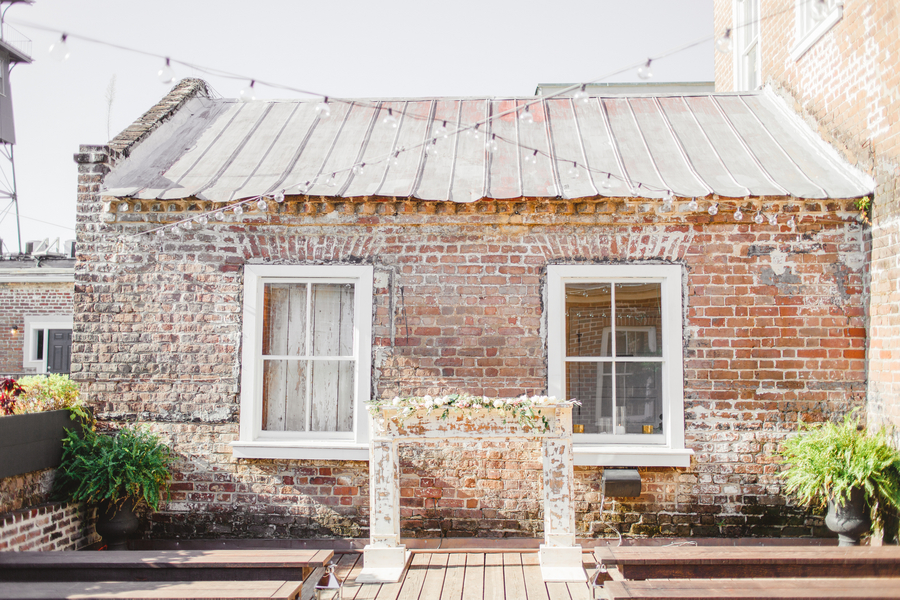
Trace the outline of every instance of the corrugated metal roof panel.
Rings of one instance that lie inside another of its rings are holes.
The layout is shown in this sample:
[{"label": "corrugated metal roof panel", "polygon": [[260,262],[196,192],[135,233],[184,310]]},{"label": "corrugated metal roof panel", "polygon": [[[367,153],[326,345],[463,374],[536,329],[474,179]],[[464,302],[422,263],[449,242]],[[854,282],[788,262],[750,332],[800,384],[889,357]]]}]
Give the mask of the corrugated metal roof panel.
[{"label": "corrugated metal roof panel", "polygon": [[[383,196],[467,202],[485,198],[622,196],[631,192],[643,197],[661,197],[670,189],[676,196],[726,196],[792,195],[805,198],[854,198],[871,194],[873,181],[847,164],[769,92],[764,93],[595,97],[584,103],[571,98],[521,99],[452,98],[332,101],[327,119],[315,111],[316,102],[264,101],[244,104],[231,100],[194,99],[155,131],[107,175],[105,194],[143,199],[178,199],[190,197],[225,202],[278,192],[344,197]],[[529,101],[531,119],[520,119],[509,110],[521,109]],[[397,123],[384,122],[389,109]]]}]

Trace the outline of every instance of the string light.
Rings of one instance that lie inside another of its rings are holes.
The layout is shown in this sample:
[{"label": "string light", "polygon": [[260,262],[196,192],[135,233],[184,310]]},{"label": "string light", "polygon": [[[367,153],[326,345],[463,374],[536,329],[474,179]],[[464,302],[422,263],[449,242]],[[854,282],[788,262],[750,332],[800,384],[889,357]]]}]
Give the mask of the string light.
[{"label": "string light", "polygon": [[708,207],[707,211],[709,215],[713,216],[717,215],[718,211],[718,205],[717,203],[713,203]]},{"label": "string light", "polygon": [[225,220],[225,215],[223,211],[219,209],[214,215],[215,220],[220,221],[220,222]]},{"label": "string light", "polygon": [[328,187],[335,187],[337,183],[336,178],[336,172],[332,172],[329,178],[326,180],[325,185]]},{"label": "string light", "polygon": [[265,200],[264,198],[260,198],[257,202],[256,204],[257,208],[260,212],[264,212],[268,210],[268,205]]},{"label": "string light", "polygon": [[247,86],[240,91],[240,100],[243,102],[247,102],[254,101],[256,98],[254,87],[255,85],[255,80],[251,80],[248,86]]},{"label": "string light", "polygon": [[699,204],[696,198],[697,197],[692,197],[691,201],[689,202],[687,206],[690,211],[697,211],[699,207]]},{"label": "string light", "polygon": [[731,28],[727,28],[724,35],[718,38],[715,45],[717,51],[723,54],[729,54],[732,50],[733,45],[732,41],[731,32],[732,32]]},{"label": "string light", "polygon": [[330,99],[326,96],[324,96],[322,101],[317,104],[315,108],[316,113],[320,119],[324,119],[329,117],[331,112],[328,100]]},{"label": "string light", "polygon": [[206,225],[208,222],[208,216],[204,213],[205,214],[200,214],[196,219],[197,223],[201,225]]},{"label": "string light", "polygon": [[392,128],[395,129],[398,127],[399,123],[398,119],[394,116],[392,108],[388,108],[388,113],[382,120],[383,124]]},{"label": "string light", "polygon": [[519,114],[519,120],[523,123],[529,123],[533,122],[533,114],[529,111],[529,107],[526,103],[523,110]]},{"label": "string light", "polygon": [[600,187],[602,191],[607,192],[611,191],[614,186],[614,182],[612,181],[612,177],[611,173],[607,173],[607,177],[600,182]]},{"label": "string light", "polygon": [[491,151],[495,151],[499,148],[496,139],[496,134],[492,133],[490,137],[485,144],[487,150]]},{"label": "string light", "polygon": [[796,222],[794,216],[791,216],[788,221],[787,224],[790,228],[794,229],[796,226]]},{"label": "string light", "polygon": [[238,204],[233,208],[233,212],[235,215],[239,215],[243,214],[244,210],[244,209],[242,204]]},{"label": "string light", "polygon": [[536,164],[537,160],[537,155],[538,151],[535,149],[532,155],[531,153],[530,155],[526,153],[523,159],[523,162],[527,164]]},{"label": "string light", "polygon": [[742,212],[740,207],[738,207],[735,211],[733,215],[734,219],[739,221],[743,219],[743,212]]},{"label": "string light", "polygon": [[193,229],[193,224],[191,220],[184,220],[186,221],[182,222],[181,227],[185,230],[189,230]]},{"label": "string light", "polygon": [[62,62],[66,60],[70,57],[70,51],[67,44],[68,35],[66,33],[62,33],[60,39],[52,44],[51,45],[48,50],[50,57],[57,61]]},{"label": "string light", "polygon": [[426,145],[425,150],[426,154],[430,156],[435,157],[439,155],[439,150],[437,145],[438,139],[436,136],[429,141],[431,142]]},{"label": "string light", "polygon": [[164,66],[158,71],[157,76],[161,83],[166,84],[170,84],[174,82],[175,76],[174,70],[170,67],[170,59],[166,57]]},{"label": "string light", "polygon": [[397,149],[390,160],[391,167],[392,166],[396,167],[400,165],[400,154],[402,150],[398,150]]},{"label": "string light", "polygon": [[365,163],[360,163],[362,164],[357,164],[353,166],[351,170],[354,175],[359,176],[363,174],[364,173],[364,169]]},{"label": "string light", "polygon": [[663,212],[671,212],[673,208],[674,195],[671,190],[667,190],[662,203],[661,208]]},{"label": "string light", "polygon": [[580,171],[577,162],[573,161],[571,167],[567,171],[567,175],[573,178],[580,178]]},{"label": "string light", "polygon": [[776,226],[777,224],[777,216],[775,213],[771,213],[767,216],[768,222],[769,226]]},{"label": "string light", "polygon": [[446,139],[449,135],[449,131],[447,127],[447,121],[442,121],[442,125],[435,127],[434,132],[434,137],[436,138],[440,137]]},{"label": "string light", "polygon": [[284,202],[285,198],[285,190],[281,190],[274,195],[274,200],[279,204]]},{"label": "string light", "polygon": [[653,77],[652,69],[651,67],[652,59],[648,59],[646,63],[637,69],[637,74],[640,79],[647,80]]},{"label": "string light", "polygon": [[586,90],[586,84],[582,84],[579,90],[573,95],[573,99],[577,102],[581,102],[583,104],[587,104],[589,101],[589,95]]},{"label": "string light", "polygon": [[754,217],[754,222],[758,225],[762,225],[765,220],[765,218],[761,211],[758,211]]}]

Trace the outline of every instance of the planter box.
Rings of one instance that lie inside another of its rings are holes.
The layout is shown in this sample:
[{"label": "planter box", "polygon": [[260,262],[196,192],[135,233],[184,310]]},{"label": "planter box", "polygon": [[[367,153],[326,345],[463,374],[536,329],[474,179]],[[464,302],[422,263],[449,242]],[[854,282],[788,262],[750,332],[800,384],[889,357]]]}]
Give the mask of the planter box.
[{"label": "planter box", "polygon": [[80,427],[79,422],[71,420],[69,410],[59,410],[44,412],[0,417],[0,479],[39,470],[58,467],[62,452],[61,442],[65,434],[65,429]]}]

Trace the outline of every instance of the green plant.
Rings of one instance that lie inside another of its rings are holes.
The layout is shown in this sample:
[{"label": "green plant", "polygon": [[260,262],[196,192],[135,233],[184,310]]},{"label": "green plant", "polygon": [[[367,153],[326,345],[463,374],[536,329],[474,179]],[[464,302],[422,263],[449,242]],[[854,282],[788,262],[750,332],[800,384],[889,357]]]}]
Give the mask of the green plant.
[{"label": "green plant", "polygon": [[889,444],[887,431],[883,428],[872,435],[859,428],[859,418],[847,414],[842,424],[830,422],[811,426],[801,423],[800,432],[786,441],[780,453],[786,468],[781,473],[787,492],[795,495],[806,506],[825,506],[830,496],[834,497],[840,506],[849,499],[850,490],[857,487],[862,488],[875,520],[880,520],[888,506],[900,510],[900,452]]},{"label": "green plant", "polygon": [[22,377],[16,382],[24,392],[17,400],[15,412],[17,414],[50,411],[55,410],[68,409],[72,414],[73,419],[80,418],[86,422],[90,421],[91,417],[79,396],[79,384],[71,380],[67,375],[52,374]]},{"label": "green plant", "polygon": [[146,429],[134,426],[124,426],[112,435],[101,434],[86,428],[80,435],[71,429],[63,440],[63,453],[54,484],[54,496],[61,500],[96,503],[105,500],[120,506],[128,497],[145,501],[153,510],[157,510],[161,496],[161,490],[167,491],[171,474],[169,468],[175,457],[169,448],[157,436]]}]

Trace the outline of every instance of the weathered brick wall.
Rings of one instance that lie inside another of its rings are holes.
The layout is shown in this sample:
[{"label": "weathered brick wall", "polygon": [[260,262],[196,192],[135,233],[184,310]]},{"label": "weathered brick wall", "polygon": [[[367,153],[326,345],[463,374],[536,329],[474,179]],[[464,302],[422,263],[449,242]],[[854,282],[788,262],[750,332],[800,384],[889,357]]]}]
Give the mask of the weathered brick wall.
[{"label": "weathered brick wall", "polygon": [[[871,427],[885,422],[900,427],[900,272],[900,124],[896,117],[900,109],[900,35],[900,16],[896,2],[889,0],[845,0],[842,19],[798,60],[792,60],[788,54],[795,43],[795,16],[792,0],[762,0],[760,14],[772,16],[761,22],[761,39],[763,80],[780,92],[799,114],[850,161],[876,179],[872,216],[867,308],[869,338],[867,414]],[[716,89],[729,92],[732,83],[731,56],[716,58]],[[731,24],[731,1],[716,0],[715,19],[717,35]]]},{"label": "weathered brick wall", "polygon": [[94,515],[81,504],[51,502],[50,497],[53,481],[54,469],[47,469],[0,479],[0,551],[51,550],[75,550],[85,547],[98,539],[94,529]]},{"label": "weathered brick wall", "polygon": [[[0,315],[3,315],[0,330],[0,374],[12,373],[35,372],[33,368],[27,370],[23,367],[24,327],[24,316],[64,315],[71,316],[73,309],[73,301],[74,283],[46,283],[0,283]],[[11,329],[13,325],[18,326],[18,334],[12,335]]]},{"label": "weathered brick wall", "polygon": [[[821,522],[783,503],[773,455],[777,442],[803,420],[827,419],[861,404],[864,394],[863,240],[851,206],[765,197],[765,210],[782,214],[778,227],[733,221],[734,205],[722,199],[718,216],[686,212],[686,202],[679,202],[675,214],[656,215],[656,203],[638,199],[480,201],[469,205],[412,201],[291,198],[271,213],[249,212],[237,223],[218,224],[162,240],[146,237],[121,242],[118,235],[138,231],[141,223],[175,219],[213,206],[202,202],[131,202],[127,213],[98,196],[98,184],[107,168],[105,147],[85,147],[80,155],[79,236],[72,374],[101,419],[149,422],[181,456],[173,499],[150,523],[153,535],[205,537],[367,536],[367,466],[365,462],[238,460],[227,445],[238,436],[242,268],[247,263],[308,264],[365,263],[375,268],[373,319],[373,393],[380,396],[460,390],[502,396],[545,392],[547,372],[543,295],[548,264],[622,263],[677,263],[686,269],[685,360],[686,440],[697,453],[688,469],[644,469],[644,495],[630,502],[607,502],[606,509],[632,534],[707,535],[810,535]],[[541,530],[538,459],[526,443],[521,449],[481,446],[404,449],[404,535],[536,535]],[[610,534],[600,522],[600,468],[579,468],[576,499],[580,531],[599,535]],[[785,224],[787,212],[798,218],[796,231]]]}]

